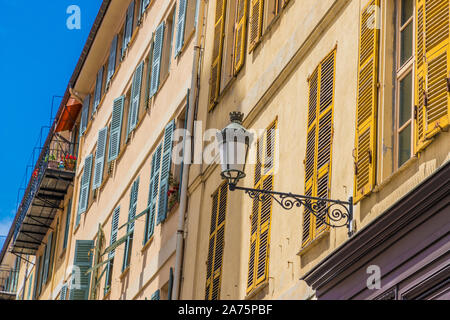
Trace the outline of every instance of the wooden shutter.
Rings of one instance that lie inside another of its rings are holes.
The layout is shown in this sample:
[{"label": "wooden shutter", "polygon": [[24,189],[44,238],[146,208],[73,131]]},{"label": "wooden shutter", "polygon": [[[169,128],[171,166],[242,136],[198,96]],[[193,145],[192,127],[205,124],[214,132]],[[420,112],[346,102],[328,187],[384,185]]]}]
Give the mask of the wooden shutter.
[{"label": "wooden shutter", "polygon": [[174,281],[173,268],[170,268],[169,280],[168,287],[168,300],[172,300],[173,284]]},{"label": "wooden shutter", "polygon": [[46,247],[45,245],[44,263],[43,280],[43,284],[46,284],[48,279],[49,272],[49,268],[51,252],[52,242],[53,232],[51,232],[48,237]]},{"label": "wooden shutter", "polygon": [[92,110],[92,114],[94,114],[96,112],[97,108],[100,103],[101,99],[102,87],[103,77],[103,73],[104,67],[102,66],[98,72],[96,80],[96,83],[94,97],[94,101]]},{"label": "wooden shutter", "polygon": [[[330,197],[331,170],[332,152],[333,128],[334,92],[336,50],[333,50],[330,54],[325,57],[309,78],[309,87],[307,129],[306,153],[304,162],[305,168],[305,195],[315,197],[326,198]],[[305,247],[322,232],[328,229],[326,211],[319,212],[317,217],[314,215],[305,206],[303,214],[302,237],[302,246]],[[308,201],[311,206],[315,202]]]},{"label": "wooden shutter", "polygon": [[379,25],[379,15],[375,13],[375,18],[371,9],[372,6],[379,6],[379,0],[371,0],[361,13],[360,30],[358,77],[357,100],[356,125],[355,158],[354,201],[358,202],[361,198],[370,193],[375,185],[376,179],[376,142],[378,95],[378,64],[379,30],[372,24]]},{"label": "wooden shutter", "polygon": [[[72,276],[72,282],[69,296],[69,300],[88,300],[89,295],[91,272],[87,273],[92,264],[93,256],[94,240],[76,240],[75,252],[74,261],[73,263],[74,269]],[[77,282],[77,276],[79,279]]]},{"label": "wooden shutter", "polygon": [[126,97],[122,96],[114,100],[113,106],[112,117],[110,128],[109,152],[108,161],[109,162],[114,160],[118,157],[120,149],[121,135],[123,112],[125,98]]},{"label": "wooden shutter", "polygon": [[[128,221],[134,221],[127,225],[127,233],[128,233],[134,230],[135,223],[134,219],[136,215],[139,184],[139,177],[134,182],[131,189],[130,196],[130,203],[129,208]],[[124,250],[124,255],[123,259],[122,272],[129,266],[128,255],[129,257],[129,250],[131,250],[132,240],[133,242],[133,233],[127,237]]]},{"label": "wooden shutter", "polygon": [[[177,28],[177,35],[175,47],[175,57],[177,57],[179,53],[180,53],[184,43],[184,35],[185,31],[186,19],[187,4],[188,0],[184,0],[180,0],[179,3],[178,15]],[[193,0],[189,0],[190,1],[195,1]]]},{"label": "wooden shutter", "polygon": [[90,102],[90,95],[89,95],[87,96],[86,96],[83,102],[81,117],[80,122],[80,136],[83,135],[86,130],[87,126],[88,119],[88,115]]},{"label": "wooden shutter", "polygon": [[33,275],[35,274],[31,273],[29,278],[28,291],[27,296],[27,300],[30,300],[31,291],[32,291]]},{"label": "wooden shutter", "polygon": [[160,300],[160,291],[159,289],[154,293],[152,294],[151,299],[152,300]]},{"label": "wooden shutter", "polygon": [[108,88],[111,79],[115,72],[116,62],[116,58],[118,39],[118,35],[115,35],[115,36],[112,41],[112,43],[110,49],[110,53],[108,63],[108,68],[106,82],[106,87]]},{"label": "wooden shutter", "polygon": [[37,292],[38,288],[39,278],[39,268],[41,260],[41,258],[39,255],[36,260],[34,268],[35,270],[34,275],[35,273],[35,276],[33,290],[32,300],[36,300],[38,297],[39,296]]},{"label": "wooden shutter", "polygon": [[264,0],[251,0],[251,8],[250,15],[249,30],[250,34],[249,35],[249,51],[252,51],[260,41],[262,33],[263,17],[263,12]]},{"label": "wooden shutter", "polygon": [[428,140],[445,128],[449,125],[450,101],[449,97],[450,87],[450,43],[449,39],[450,27],[450,4],[448,0],[425,0],[423,5],[423,1],[419,1],[419,8],[424,9],[424,41],[423,45],[425,60],[424,67],[426,103],[424,107],[423,120],[423,136],[422,140]]},{"label": "wooden shutter", "polygon": [[64,284],[61,289],[60,298],[60,300],[66,300],[67,290],[67,284]]},{"label": "wooden shutter", "polygon": [[[111,245],[117,241],[118,228],[119,224],[120,212],[120,206],[114,210],[112,218],[111,228],[110,245]],[[109,258],[112,258],[115,254],[115,249],[114,249],[109,252]]]},{"label": "wooden shutter", "polygon": [[134,74],[132,85],[131,94],[130,109],[129,107],[128,122],[127,135],[136,127],[138,120],[140,102],[142,83],[143,74],[144,60],[138,66]]},{"label": "wooden shutter", "polygon": [[85,158],[83,175],[81,181],[80,196],[79,201],[77,221],[77,225],[78,225],[80,216],[80,214],[84,213],[87,209],[88,202],[91,177],[92,166],[93,158],[92,153]]},{"label": "wooden shutter", "polygon": [[209,240],[209,247],[207,265],[207,273],[205,298],[208,300],[220,300],[220,293],[222,273],[222,267],[223,263],[225,226],[227,206],[227,201],[228,185],[224,182],[212,196],[212,202],[211,225]]},{"label": "wooden shutter", "polygon": [[210,84],[209,101],[209,108],[210,110],[214,107],[217,102],[217,99],[219,95],[220,89],[221,70],[224,40],[225,17],[226,7],[226,0],[217,0],[216,3],[215,15],[214,36],[211,70]]},{"label": "wooden shutter", "polygon": [[161,62],[163,45],[164,38],[165,24],[163,21],[158,27],[155,32],[155,36],[153,44],[152,70],[151,77],[150,93],[149,98],[153,97],[156,93],[159,87]]},{"label": "wooden shutter", "polygon": [[162,148],[162,143],[157,148],[155,152],[152,157],[150,182],[149,191],[148,206],[149,210],[146,223],[146,234],[144,238],[145,243],[153,236],[154,232],[155,222],[155,218],[157,207],[157,198],[159,187],[160,168],[161,164]]},{"label": "wooden shutter", "polygon": [[[255,199],[253,200],[252,211],[250,218],[251,225],[249,262],[248,267],[247,294],[253,290],[268,279],[269,254],[270,248],[270,230],[272,210],[272,198],[269,197],[262,201]],[[254,189],[273,190],[273,177],[275,165],[276,143],[276,138],[277,120],[275,120],[266,130],[264,135],[257,140],[257,162],[255,168]]]},{"label": "wooden shutter", "polygon": [[67,246],[69,232],[71,215],[72,203],[72,199],[71,197],[67,206],[66,220],[65,224],[65,228],[63,244],[63,248],[64,250]]},{"label": "wooden shutter", "polygon": [[157,224],[159,224],[165,220],[167,216],[168,202],[169,180],[171,171],[172,157],[173,138],[173,134],[175,129],[175,120],[173,120],[165,127],[164,140],[164,147],[162,156],[161,175],[160,185],[159,192],[159,198],[158,211]]},{"label": "wooden shutter", "polygon": [[234,75],[237,74],[244,64],[246,51],[245,52],[246,47],[247,33],[247,16],[248,0],[238,0],[237,7],[236,21],[235,32],[235,36],[234,43],[235,41],[234,52]]},{"label": "wooden shutter", "polygon": [[102,128],[104,129],[99,130],[98,137],[96,153],[95,162],[94,177],[92,189],[94,190],[100,187],[102,183],[103,179],[103,175],[105,158],[107,138],[108,127]]},{"label": "wooden shutter", "polygon": [[124,56],[126,50],[131,39],[133,30],[134,9],[135,5],[135,1],[133,0],[130,4],[127,10],[126,17],[123,40],[122,51],[122,56]]}]

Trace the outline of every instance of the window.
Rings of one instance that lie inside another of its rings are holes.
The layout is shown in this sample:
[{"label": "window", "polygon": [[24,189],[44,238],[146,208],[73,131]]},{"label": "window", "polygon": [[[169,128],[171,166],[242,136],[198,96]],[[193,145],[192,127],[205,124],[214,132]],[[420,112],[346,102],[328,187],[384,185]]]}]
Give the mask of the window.
[{"label": "window", "polygon": [[131,132],[136,128],[138,122],[141,97],[142,82],[143,78],[144,60],[138,66],[135,71],[133,78],[131,90],[130,95],[128,114],[127,133],[127,138]]},{"label": "window", "polygon": [[76,226],[78,226],[81,214],[87,210],[90,190],[91,175],[93,159],[92,153],[86,157],[84,164],[84,168],[80,183],[80,191],[77,216]]},{"label": "window", "polygon": [[222,275],[222,271],[224,247],[225,223],[226,218],[228,185],[224,182],[212,196],[211,229],[210,227],[209,244],[207,266],[205,300],[220,300],[220,292]]},{"label": "window", "polygon": [[105,128],[100,129],[98,133],[97,147],[96,149],[95,164],[93,180],[92,189],[94,190],[99,189],[103,181],[104,165],[107,145],[108,131],[108,127],[103,127]]},{"label": "window", "polygon": [[413,51],[414,46],[413,42],[414,34],[414,0],[398,0],[397,21],[396,37],[397,37],[396,63],[397,67],[396,78],[396,121],[395,125],[396,131],[395,139],[396,153],[396,167],[398,168],[408,160],[412,156],[413,148],[413,118],[414,100]]},{"label": "window", "polygon": [[[113,250],[108,253],[108,259],[109,261],[107,267],[105,280],[105,284],[104,293],[105,295],[110,291],[111,287],[113,272],[114,260],[115,254],[115,250]],[[117,241],[117,237],[119,224],[120,212],[120,206],[114,210],[112,217],[111,226],[110,246],[111,245]]]},{"label": "window", "polygon": [[94,92],[94,100],[92,109],[91,116],[93,116],[97,109],[102,97],[102,93],[103,85],[104,67],[102,66],[98,72],[97,74],[95,87]]},{"label": "window", "polygon": [[123,58],[130,42],[132,37],[134,27],[135,5],[135,1],[133,0],[130,4],[127,10],[123,34],[122,45],[122,58]]},{"label": "window", "polygon": [[169,73],[172,57],[172,49],[173,43],[174,27],[175,11],[175,7],[169,14],[166,20],[165,25],[166,31],[165,29],[164,35],[163,48],[161,60],[161,67],[160,76],[161,82],[165,81],[165,80]]},{"label": "window", "polygon": [[179,0],[178,14],[177,25],[176,24],[177,33],[175,45],[175,57],[179,55],[183,48],[184,44],[188,42],[193,34],[194,34],[197,14],[197,10],[198,0]]},{"label": "window", "polygon": [[[268,279],[270,232],[272,208],[272,198],[268,197],[264,201],[253,200],[252,211],[250,218],[251,223],[250,242],[247,288],[247,294],[263,283]],[[257,140],[257,155],[254,179],[254,188],[273,191],[276,144],[276,137],[277,121],[275,120],[267,129],[262,137]]]},{"label": "window", "polygon": [[68,238],[69,232],[71,215],[72,205],[72,198],[71,198],[68,203],[66,209],[66,214],[65,227],[63,243],[63,249],[66,249],[67,247]]},{"label": "window", "polygon": [[80,121],[80,136],[83,135],[86,130],[88,122],[89,116],[90,99],[90,95],[87,95],[83,101],[81,116]]},{"label": "window", "polygon": [[113,107],[111,122],[110,127],[110,134],[108,158],[108,162],[114,161],[118,157],[120,150],[121,145],[122,125],[124,110],[125,100],[125,96],[122,96],[114,100]]},{"label": "window", "polygon": [[[128,236],[125,245],[123,261],[122,272],[123,272],[129,267],[131,259],[132,248],[135,222],[134,221],[127,225],[127,232]],[[136,215],[137,207],[138,194],[139,184],[139,178],[134,181],[130,194],[130,201],[129,210],[128,221],[134,220]]]},{"label": "window", "polygon": [[155,223],[155,219],[157,208],[157,199],[159,187],[160,168],[162,152],[162,142],[156,149],[152,157],[151,166],[151,171],[149,191],[148,206],[148,211],[146,219],[146,228],[144,238],[144,244],[150,240],[154,233]]},{"label": "window", "polygon": [[165,25],[164,20],[157,28],[155,32],[152,47],[152,62],[150,84],[150,89],[149,98],[151,98],[155,95],[158,90],[160,83],[160,77],[162,54],[163,50],[165,29]]},{"label": "window", "polygon": [[[333,129],[334,87],[336,50],[333,50],[319,65],[314,71],[309,80],[309,92],[307,126],[307,134],[305,163],[305,195],[314,197],[325,198],[330,198],[331,174],[331,161],[332,151]],[[327,219],[325,211],[319,213],[318,217],[314,216],[305,206],[303,217],[303,223],[302,246],[304,247],[316,238],[321,233],[329,229],[326,225]]]},{"label": "window", "polygon": [[377,139],[376,139],[378,99],[378,59],[379,37],[379,28],[373,28],[371,21],[375,25],[379,25],[379,16],[377,13],[373,18],[373,6],[379,7],[379,0],[373,0],[368,2],[367,6],[361,11],[359,50],[357,101],[355,148],[354,154],[355,160],[354,201],[357,202],[370,193],[375,185],[376,171],[376,147]]},{"label": "window", "polygon": [[110,83],[111,80],[114,74],[116,69],[117,57],[118,37],[120,36],[116,35],[115,35],[113,39],[111,44],[109,57],[108,60],[108,64],[105,89],[108,90]]},{"label": "window", "polygon": [[88,300],[90,287],[90,283],[91,273],[87,273],[92,264],[93,258],[94,240],[77,240],[75,244],[75,253],[73,263],[73,271],[72,282],[69,295],[69,300]]}]

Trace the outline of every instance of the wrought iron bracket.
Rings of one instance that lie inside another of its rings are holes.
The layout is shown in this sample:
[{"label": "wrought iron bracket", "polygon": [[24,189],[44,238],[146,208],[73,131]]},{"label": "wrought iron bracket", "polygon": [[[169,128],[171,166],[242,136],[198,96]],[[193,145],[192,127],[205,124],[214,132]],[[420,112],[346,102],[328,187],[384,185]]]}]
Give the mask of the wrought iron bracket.
[{"label": "wrought iron bracket", "polygon": [[239,187],[233,184],[229,184],[230,191],[241,190],[248,194],[250,198],[261,202],[272,199],[278,203],[284,210],[290,210],[295,207],[299,208],[302,206],[324,224],[333,228],[347,227],[349,237],[353,236],[353,197],[350,197],[348,201],[335,200],[280,192],[258,189]]}]

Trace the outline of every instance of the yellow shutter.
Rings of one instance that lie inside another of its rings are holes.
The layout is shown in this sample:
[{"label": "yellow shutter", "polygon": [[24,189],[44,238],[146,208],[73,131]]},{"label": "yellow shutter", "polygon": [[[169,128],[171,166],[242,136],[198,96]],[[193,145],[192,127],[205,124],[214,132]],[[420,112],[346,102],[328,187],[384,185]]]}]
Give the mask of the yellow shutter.
[{"label": "yellow shutter", "polygon": [[249,51],[252,51],[261,39],[262,32],[263,16],[263,12],[264,0],[251,0],[250,23],[250,33],[249,37],[250,37]]},{"label": "yellow shutter", "polygon": [[226,0],[217,0],[216,3],[215,17],[214,36],[212,59],[211,72],[210,84],[209,101],[209,111],[213,108],[217,102],[220,90],[221,68],[222,62],[222,58],[224,39],[224,28],[226,5]]},{"label": "yellow shutter", "polygon": [[224,246],[225,225],[227,202],[227,195],[228,187],[226,183],[223,183],[213,195],[212,200],[211,227],[210,231],[207,267],[205,299],[210,300],[216,300],[220,299],[220,293],[222,273]]},{"label": "yellow shutter", "polygon": [[[332,153],[333,125],[334,93],[335,72],[336,50],[333,50],[330,54],[326,56],[315,70],[309,79],[309,99],[308,103],[307,134],[305,165],[305,195],[310,196],[324,198],[329,198],[330,194],[330,180]],[[303,213],[302,242],[303,248],[307,245],[322,232],[328,229],[324,221],[328,221],[324,212],[319,215],[322,219],[319,219],[305,208]]]},{"label": "yellow shutter", "polygon": [[237,8],[236,21],[235,31],[234,62],[234,75],[236,75],[242,67],[244,63],[245,59],[246,36],[247,32],[246,33],[247,23],[247,16],[248,0],[238,0]]},{"label": "yellow shutter", "polygon": [[379,31],[376,27],[379,23],[379,17],[373,10],[373,6],[379,6],[379,0],[371,0],[361,13],[360,30],[359,57],[357,99],[356,128],[355,151],[355,167],[354,198],[356,203],[363,197],[371,192],[375,184],[376,174],[376,128],[377,130],[378,62]]},{"label": "yellow shutter", "polygon": [[450,77],[450,59],[449,38],[450,26],[449,17],[450,5],[449,0],[425,0],[424,7],[425,18],[424,23],[425,29],[425,40],[424,44],[425,54],[425,66],[426,70],[425,77],[425,90],[426,94],[425,117],[425,140],[430,139],[437,133],[449,125],[449,111],[450,107],[448,78]]},{"label": "yellow shutter", "polygon": [[[272,198],[268,197],[264,201],[253,200],[252,214],[250,218],[251,222],[251,229],[249,261],[247,289],[247,294],[268,279],[268,271],[270,244],[270,229],[272,209]],[[276,119],[266,130],[264,137],[260,138],[257,143],[257,164],[255,170],[255,189],[273,190],[274,158],[276,150],[276,136],[275,131],[277,127]]]}]

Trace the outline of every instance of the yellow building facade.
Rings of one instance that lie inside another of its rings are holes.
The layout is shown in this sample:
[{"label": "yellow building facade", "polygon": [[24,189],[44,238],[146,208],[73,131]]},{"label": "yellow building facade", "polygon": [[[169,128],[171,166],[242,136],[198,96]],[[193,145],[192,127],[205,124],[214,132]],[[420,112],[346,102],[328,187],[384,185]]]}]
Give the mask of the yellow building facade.
[{"label": "yellow building facade", "polygon": [[[23,200],[0,257],[4,298],[29,299],[164,299],[407,299],[447,298],[449,286],[441,279],[448,267],[449,220],[448,195],[450,88],[450,4],[448,0],[331,0],[113,1],[104,1],[66,93],[35,174]],[[230,123],[229,113],[237,111],[244,114],[242,125],[255,133],[240,186],[309,196],[308,204],[321,205],[314,198],[330,199],[353,202],[349,226],[336,227],[332,208],[314,214],[304,205],[287,210],[275,198],[253,199],[243,191],[230,189],[221,176],[220,156],[215,141],[215,133]],[[54,148],[64,155],[76,155],[76,168],[63,164],[50,167]],[[369,283],[371,270],[381,270],[374,287]],[[64,137],[68,148],[54,147]],[[433,275],[431,283],[421,279],[423,274]]]}]

